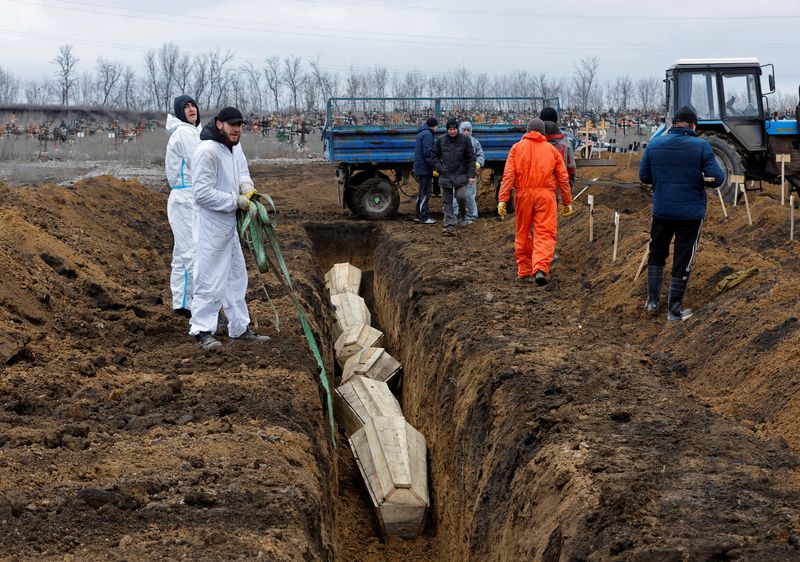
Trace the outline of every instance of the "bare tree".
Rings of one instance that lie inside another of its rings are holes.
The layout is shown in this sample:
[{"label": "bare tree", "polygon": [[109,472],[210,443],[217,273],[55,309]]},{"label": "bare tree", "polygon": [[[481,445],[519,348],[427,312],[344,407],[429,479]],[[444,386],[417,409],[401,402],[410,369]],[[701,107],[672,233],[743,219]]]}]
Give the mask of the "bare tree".
[{"label": "bare tree", "polygon": [[308,79],[312,79],[316,82],[317,87],[323,98],[323,101],[336,96],[338,85],[338,75],[327,71],[322,70],[320,65],[319,56],[317,58],[308,62],[312,72]]},{"label": "bare tree", "polygon": [[301,72],[301,56],[287,56],[284,60],[284,67],[282,75],[283,82],[286,84],[289,89],[292,99],[294,109],[298,109],[298,92],[300,88],[302,79]]},{"label": "bare tree", "polygon": [[649,78],[640,78],[636,84],[636,91],[640,108],[644,111],[652,111],[658,103],[660,84],[659,79],[655,77],[651,77]]},{"label": "bare tree", "polygon": [[18,99],[20,84],[19,80],[11,73],[7,71],[4,71],[0,66],[0,103],[15,103]]},{"label": "bare tree", "polygon": [[137,83],[135,72],[131,66],[127,66],[123,71],[120,86],[120,98],[124,107],[130,109],[138,109],[139,104],[137,103],[136,96],[136,89]]},{"label": "bare tree", "polygon": [[610,88],[609,94],[610,102],[613,103],[618,111],[626,111],[629,107],[632,101],[634,90],[634,84],[628,74],[617,77],[614,83]]},{"label": "bare tree", "polygon": [[88,106],[97,104],[98,100],[98,85],[93,75],[86,71],[84,71],[78,76],[77,83],[77,100],[81,105]]},{"label": "bare tree", "polygon": [[177,94],[189,94],[188,89],[192,82],[192,75],[191,60],[188,54],[184,53],[177,58],[176,69],[173,79]]},{"label": "bare tree", "polygon": [[158,56],[159,70],[161,75],[162,91],[161,108],[167,111],[170,109],[173,90],[173,84],[175,83],[180,57],[180,49],[175,43],[164,43],[158,52]]},{"label": "bare tree", "polygon": [[60,87],[61,101],[62,105],[68,106],[76,84],[77,77],[76,66],[79,60],[73,53],[73,49],[72,45],[66,44],[60,47],[57,56],[51,62],[58,67],[56,74],[57,80]]},{"label": "bare tree", "polygon": [[573,78],[573,88],[575,100],[583,113],[588,110],[596,85],[596,81],[600,63],[599,58],[595,56],[582,58],[576,66]]},{"label": "bare tree", "polygon": [[259,110],[263,110],[263,100],[261,88],[261,73],[256,69],[252,63],[249,62],[241,67],[241,71],[247,79],[249,97],[255,101],[255,109]]},{"label": "bare tree", "polygon": [[119,81],[124,76],[121,63],[106,60],[102,56],[97,58],[97,82],[101,95],[101,105],[106,106]]},{"label": "bare tree", "polygon": [[280,73],[280,58],[276,56],[265,59],[264,72],[267,86],[272,95],[274,103],[274,109],[277,113],[280,109],[279,99],[280,95],[281,82]]},{"label": "bare tree", "polygon": [[145,56],[145,62],[148,88],[150,101],[149,105],[152,107],[160,107],[162,98],[161,87],[161,83],[159,79],[158,64],[155,50],[148,50]]},{"label": "bare tree", "polygon": [[388,70],[384,67],[376,66],[372,71],[368,79],[371,90],[371,95],[378,97],[387,97],[388,75]]},{"label": "bare tree", "polygon": [[233,60],[234,56],[233,52],[229,51],[222,53],[218,51],[210,52],[209,59],[209,74],[208,78],[209,92],[209,103],[213,103],[215,107],[222,107],[224,101],[228,100],[232,91],[231,86],[236,77],[236,73],[228,66]]},{"label": "bare tree", "polygon": [[207,110],[209,104],[208,102],[203,106],[203,99],[206,92],[206,86],[208,78],[208,72],[210,64],[210,58],[209,53],[203,53],[195,56],[193,60],[192,69],[192,87],[194,98],[198,104],[198,108],[203,107]]}]

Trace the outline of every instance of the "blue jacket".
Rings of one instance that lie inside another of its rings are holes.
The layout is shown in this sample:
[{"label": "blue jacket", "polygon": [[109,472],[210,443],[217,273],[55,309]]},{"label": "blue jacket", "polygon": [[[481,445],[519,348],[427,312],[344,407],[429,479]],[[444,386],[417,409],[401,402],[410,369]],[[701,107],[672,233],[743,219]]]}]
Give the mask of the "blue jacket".
[{"label": "blue jacket", "polygon": [[431,176],[434,169],[432,155],[434,143],[434,134],[430,127],[424,124],[419,127],[416,137],[414,161],[413,166],[413,173],[419,176]]},{"label": "blue jacket", "polygon": [[[692,129],[683,127],[672,127],[667,134],[653,140],[647,147],[640,163],[639,176],[642,183],[653,184],[653,216],[660,218],[686,220],[701,219],[705,217],[707,199],[705,188],[721,186],[725,179],[725,173],[717,162],[710,144],[706,140],[699,138]],[[704,182],[703,176],[715,178],[713,182]]]}]

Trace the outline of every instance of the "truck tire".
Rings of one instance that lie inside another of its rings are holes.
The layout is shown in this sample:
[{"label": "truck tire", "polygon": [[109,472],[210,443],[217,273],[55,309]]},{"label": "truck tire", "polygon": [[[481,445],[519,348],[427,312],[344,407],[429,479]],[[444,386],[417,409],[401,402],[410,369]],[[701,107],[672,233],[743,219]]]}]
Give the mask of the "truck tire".
[{"label": "truck tire", "polygon": [[354,188],[352,195],[352,200],[356,215],[367,220],[377,220],[391,218],[396,214],[400,203],[400,197],[397,190],[390,182],[383,178],[378,177],[366,180]]},{"label": "truck tire", "polygon": [[734,188],[729,178],[733,175],[745,175],[745,169],[741,157],[732,143],[725,138],[714,135],[709,135],[704,137],[711,145],[713,151],[717,161],[725,173],[725,180],[720,187],[724,200],[728,202],[732,202],[734,198]]}]

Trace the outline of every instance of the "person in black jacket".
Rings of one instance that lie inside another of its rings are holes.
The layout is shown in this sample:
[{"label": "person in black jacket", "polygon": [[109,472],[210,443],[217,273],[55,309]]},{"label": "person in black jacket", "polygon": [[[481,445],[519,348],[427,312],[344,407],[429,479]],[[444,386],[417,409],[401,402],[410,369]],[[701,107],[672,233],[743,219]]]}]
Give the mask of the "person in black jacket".
[{"label": "person in black jacket", "polygon": [[725,173],[717,162],[710,144],[695,133],[697,115],[690,107],[684,106],[675,113],[672,126],[667,133],[651,141],[648,145],[640,163],[639,175],[642,183],[653,185],[653,213],[649,251],[646,312],[655,314],[659,307],[659,301],[665,263],[669,253],[669,246],[674,235],[673,267],[668,296],[668,312],[667,317],[668,321],[684,320],[692,316],[692,309],[683,309],[682,304],[706,211],[707,198],[705,188],[720,186],[725,179]]},{"label": "person in black jacket", "polygon": [[459,133],[457,119],[450,117],[447,122],[447,134],[435,139],[433,153],[434,175],[439,175],[439,183],[442,189],[442,194],[444,217],[444,226],[443,235],[453,235],[453,228],[456,224],[456,217],[453,211],[453,199],[456,198],[459,204],[459,221],[462,226],[466,226],[468,222],[465,215],[466,205],[466,185],[476,181],[475,155],[470,139]]},{"label": "person in black jacket", "polygon": [[416,137],[413,170],[419,181],[419,189],[417,197],[415,223],[432,224],[436,222],[429,214],[429,203],[432,192],[433,175],[433,165],[432,154],[434,143],[434,136],[439,122],[433,117],[429,117],[424,124],[419,127]]}]

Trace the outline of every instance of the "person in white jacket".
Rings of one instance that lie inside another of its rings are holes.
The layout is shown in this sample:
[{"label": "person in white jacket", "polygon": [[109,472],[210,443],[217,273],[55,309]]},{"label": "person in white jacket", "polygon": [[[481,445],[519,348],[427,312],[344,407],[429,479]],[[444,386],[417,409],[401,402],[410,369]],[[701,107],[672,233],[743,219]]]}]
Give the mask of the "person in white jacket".
[{"label": "person in white jacket", "polygon": [[194,282],[189,334],[195,338],[205,350],[218,350],[223,344],[213,336],[217,328],[219,311],[222,307],[228,320],[228,332],[230,340],[240,342],[267,341],[269,337],[257,335],[249,326],[250,320],[245,298],[248,280],[244,258],[236,227],[236,209],[247,210],[256,192],[243,151],[239,144],[242,126],[245,122],[240,111],[233,107],[225,107],[204,127],[200,135],[201,141],[192,157],[193,186],[196,211],[193,226],[195,253]]},{"label": "person in white jacket", "polygon": [[170,285],[172,298],[172,308],[175,314],[189,318],[191,314],[191,300],[193,276],[194,244],[192,238],[192,225],[194,210],[194,198],[192,186],[191,157],[200,142],[200,132],[201,128],[197,104],[191,96],[181,95],[174,99],[174,115],[167,114],[166,127],[170,134],[166,150],[165,163],[166,175],[171,191],[168,199],[167,208],[168,219],[173,233],[174,243],[171,267]]}]

